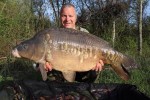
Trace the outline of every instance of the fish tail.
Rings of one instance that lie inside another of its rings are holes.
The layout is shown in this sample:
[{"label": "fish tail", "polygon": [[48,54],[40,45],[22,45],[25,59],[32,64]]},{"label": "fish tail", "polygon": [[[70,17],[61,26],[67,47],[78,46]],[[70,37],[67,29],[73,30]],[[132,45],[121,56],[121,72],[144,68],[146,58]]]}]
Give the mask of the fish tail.
[{"label": "fish tail", "polygon": [[[125,55],[123,55],[122,58],[122,60],[120,59],[121,60],[120,65],[121,67],[124,72],[124,74],[123,72],[121,78],[125,80],[128,80],[130,77],[131,76],[129,72],[128,71],[128,70],[133,68],[137,68],[137,64],[136,64],[135,60]],[[121,55],[122,55],[122,54],[121,53]]]},{"label": "fish tail", "polygon": [[137,68],[137,64],[134,59],[131,58],[127,56],[124,56],[122,61],[121,65],[127,69],[127,70],[135,68]]},{"label": "fish tail", "polygon": [[124,80],[126,80],[130,79],[130,75],[131,76],[129,72],[128,73],[128,69],[135,68],[137,68],[137,66],[134,60],[131,58],[125,55],[123,55],[123,54],[116,51],[110,51],[112,52],[107,52],[107,57],[106,57],[108,61],[112,66],[111,66],[116,73]]}]

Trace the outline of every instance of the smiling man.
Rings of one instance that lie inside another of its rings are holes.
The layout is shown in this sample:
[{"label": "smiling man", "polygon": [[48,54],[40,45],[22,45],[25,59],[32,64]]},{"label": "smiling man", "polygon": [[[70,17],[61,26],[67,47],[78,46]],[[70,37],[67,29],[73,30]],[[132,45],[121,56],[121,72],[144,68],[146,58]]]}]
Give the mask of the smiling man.
[{"label": "smiling man", "polygon": [[[65,4],[64,4],[61,9],[60,13],[61,27],[66,28],[70,28],[86,32],[90,33],[85,29],[81,27],[77,26],[76,25],[77,19],[77,15],[74,5],[73,5],[69,3]],[[102,67],[104,64],[102,60],[101,60],[95,65],[97,66],[93,66],[93,70],[85,72],[77,72],[76,75],[76,81],[81,81],[92,82],[96,79],[97,75],[96,76],[96,71],[101,71],[102,69]]]},{"label": "smiling man", "polygon": [[[76,27],[77,16],[76,11],[74,5],[73,5],[69,3],[62,5],[62,7],[60,11],[60,15],[61,27],[66,28],[70,28],[86,32],[90,34],[87,30],[81,27],[77,26]],[[96,71],[100,71],[102,70],[102,66],[104,66],[104,64],[102,60],[100,60],[100,61],[96,63],[92,70],[85,72],[77,72],[76,75],[75,81],[84,82],[94,82],[97,76],[97,75]],[[53,71],[52,68],[52,66],[47,62],[46,61],[45,67],[46,67],[45,69],[49,71]],[[58,76],[60,76],[59,74]]]},{"label": "smiling man", "polygon": [[74,5],[73,5],[69,3],[70,4],[64,4],[61,9],[60,14],[60,18],[62,27],[66,28],[70,28],[82,31],[90,33],[87,31],[87,30],[81,27],[76,26],[77,16]]},{"label": "smiling man", "polygon": [[76,12],[73,6],[74,5],[63,5],[60,13],[61,18],[60,16],[62,27],[67,28],[71,28],[76,29],[76,23],[77,17]]}]

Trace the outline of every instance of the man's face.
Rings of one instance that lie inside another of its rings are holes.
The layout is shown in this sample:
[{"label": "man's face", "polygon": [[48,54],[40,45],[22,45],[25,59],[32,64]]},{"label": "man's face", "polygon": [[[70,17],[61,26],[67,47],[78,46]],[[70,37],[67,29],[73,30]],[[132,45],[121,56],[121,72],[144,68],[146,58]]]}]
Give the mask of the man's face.
[{"label": "man's face", "polygon": [[74,8],[72,7],[66,7],[62,9],[61,16],[61,24],[62,24],[64,28],[71,28],[75,29],[76,19],[76,12]]}]

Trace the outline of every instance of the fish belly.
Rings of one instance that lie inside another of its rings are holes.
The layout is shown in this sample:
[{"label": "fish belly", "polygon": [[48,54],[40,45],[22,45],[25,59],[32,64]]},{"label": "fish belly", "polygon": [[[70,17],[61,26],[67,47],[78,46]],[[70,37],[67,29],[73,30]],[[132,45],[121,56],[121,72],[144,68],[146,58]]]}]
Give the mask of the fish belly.
[{"label": "fish belly", "polygon": [[52,56],[50,61],[49,61],[52,65],[54,69],[64,72],[69,71],[79,71],[79,72],[91,70],[94,66],[95,68],[96,63],[100,60],[99,59],[98,57],[82,55],[80,54],[81,55],[76,55],[71,53],[63,52],[58,51],[60,50],[56,50],[52,52],[51,55]]}]

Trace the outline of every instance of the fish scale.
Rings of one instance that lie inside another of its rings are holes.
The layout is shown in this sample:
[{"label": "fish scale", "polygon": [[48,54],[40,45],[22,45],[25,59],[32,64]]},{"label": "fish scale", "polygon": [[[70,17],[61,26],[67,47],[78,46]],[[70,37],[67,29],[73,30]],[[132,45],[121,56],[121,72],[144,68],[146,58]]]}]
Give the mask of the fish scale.
[{"label": "fish scale", "polygon": [[[88,33],[72,29],[56,28],[51,28],[38,32],[36,35],[29,39],[23,42],[18,45],[13,49],[12,54],[16,57],[24,57],[39,63],[43,65],[44,66],[45,62],[49,62],[52,65],[53,69],[58,70],[62,72],[65,79],[70,82],[74,81],[76,72],[82,72],[91,70],[99,61],[99,60],[103,60],[105,64],[110,64],[112,68],[122,79],[127,80],[131,77],[125,68],[132,67],[136,68],[136,64],[134,60],[127,56],[115,50],[110,46],[108,42],[98,37]],[[42,72],[42,76],[45,81],[47,73],[43,72],[45,67],[41,67]],[[24,48],[24,45],[26,45],[26,48]],[[34,51],[36,52],[31,52]],[[32,59],[31,57],[32,54]],[[126,66],[121,66],[124,65]]]},{"label": "fish scale", "polygon": [[[63,52],[66,52],[68,54],[69,53],[75,56],[80,56],[81,60],[80,58],[80,63],[82,63],[84,59],[89,58],[87,57],[92,57],[92,53],[93,55],[95,50],[96,52],[96,50],[93,49],[92,51],[92,47],[86,46],[82,47],[84,46],[74,45],[70,43],[66,44],[68,43],[60,43],[60,45],[59,48],[60,46],[59,50]],[[94,60],[95,55],[93,58]],[[93,50],[93,53],[92,52]]]}]

